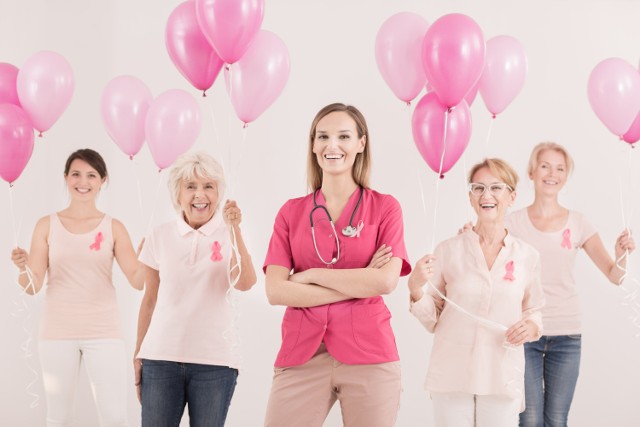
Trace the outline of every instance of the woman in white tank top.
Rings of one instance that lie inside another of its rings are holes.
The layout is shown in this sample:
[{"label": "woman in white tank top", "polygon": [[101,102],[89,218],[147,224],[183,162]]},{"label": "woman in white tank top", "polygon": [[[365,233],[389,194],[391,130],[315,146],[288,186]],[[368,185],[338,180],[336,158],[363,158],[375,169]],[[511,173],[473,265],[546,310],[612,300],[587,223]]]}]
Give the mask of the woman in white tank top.
[{"label": "woman in white tank top", "polygon": [[71,424],[74,395],[81,362],[85,365],[96,403],[101,427],[126,426],[126,359],[120,324],[115,291],[112,281],[112,267],[114,258],[132,286],[140,291],[144,285],[144,276],[127,231],[122,223],[97,210],[96,199],[108,176],[104,159],[92,149],[80,149],[70,155],[65,165],[64,176],[70,198],[70,205],[62,211],[45,216],[38,221],[33,232],[30,253],[18,247],[12,251],[12,261],[20,269],[19,284],[31,295],[40,291],[47,276],[47,284],[39,336],[39,349],[47,406],[47,427],[64,426]]}]

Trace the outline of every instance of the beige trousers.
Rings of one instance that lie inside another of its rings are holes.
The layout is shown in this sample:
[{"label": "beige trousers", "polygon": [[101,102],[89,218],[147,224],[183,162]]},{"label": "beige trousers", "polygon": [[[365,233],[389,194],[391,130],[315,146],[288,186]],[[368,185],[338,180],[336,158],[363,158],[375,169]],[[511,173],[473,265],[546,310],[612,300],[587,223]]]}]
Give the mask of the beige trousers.
[{"label": "beige trousers", "polygon": [[336,399],[340,401],[342,416],[344,427],[390,427],[394,426],[399,408],[401,388],[401,371],[399,362],[359,365],[349,365],[338,362],[326,350],[322,343],[317,353],[304,365],[275,369],[265,420],[265,427],[321,427]]}]

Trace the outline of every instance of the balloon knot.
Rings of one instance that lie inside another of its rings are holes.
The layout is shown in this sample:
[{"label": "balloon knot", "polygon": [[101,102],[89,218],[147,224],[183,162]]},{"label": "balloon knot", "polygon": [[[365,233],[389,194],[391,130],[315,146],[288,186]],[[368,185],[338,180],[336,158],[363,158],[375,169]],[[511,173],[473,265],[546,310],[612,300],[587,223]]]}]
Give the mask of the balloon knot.
[{"label": "balloon knot", "polygon": [[14,183],[12,181],[10,184],[9,182],[9,187],[12,188],[14,187]]},{"label": "balloon knot", "polygon": [[227,64],[229,63],[225,64],[225,69],[226,71],[230,71],[230,65],[232,64]]},{"label": "balloon knot", "polygon": [[244,129],[248,128],[249,124],[250,123],[245,122],[243,125],[243,129]]},{"label": "balloon knot", "polygon": [[41,138],[43,137],[43,133],[41,132],[40,131],[38,136]]},{"label": "balloon knot", "polygon": [[133,155],[129,155],[129,159],[132,160],[133,160],[134,156],[133,158]]},{"label": "balloon knot", "polygon": [[207,91],[203,91],[202,96],[203,98],[207,97],[206,92]]},{"label": "balloon knot", "polygon": [[406,101],[406,107],[411,107],[411,102],[410,101]]},{"label": "balloon knot", "polygon": [[444,179],[444,174],[440,174],[440,178],[439,176],[440,179]]},{"label": "balloon knot", "polygon": [[496,114],[494,114],[496,113],[492,114],[492,119],[496,119]]},{"label": "balloon knot", "polygon": [[448,107],[447,109],[447,113],[448,113],[450,114],[455,108],[456,107]]}]

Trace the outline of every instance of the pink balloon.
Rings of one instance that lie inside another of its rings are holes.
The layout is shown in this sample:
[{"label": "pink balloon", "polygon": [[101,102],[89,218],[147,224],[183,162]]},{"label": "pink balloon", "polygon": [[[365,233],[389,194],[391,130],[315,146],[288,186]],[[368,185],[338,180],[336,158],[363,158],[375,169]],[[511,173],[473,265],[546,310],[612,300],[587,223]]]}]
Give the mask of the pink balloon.
[{"label": "pink balloon", "polygon": [[375,54],[377,66],[384,80],[398,98],[408,103],[418,95],[426,83],[426,78],[421,57],[422,42],[429,25],[427,21],[419,15],[407,12],[402,12],[392,16],[386,20],[378,31],[375,43]]},{"label": "pink balloon", "polygon": [[622,137],[624,141],[632,145],[640,139],[640,111],[633,122],[631,126],[627,131]]},{"label": "pink balloon", "polygon": [[475,99],[479,89],[479,80],[465,96],[464,99],[469,107],[472,105]]},{"label": "pink balloon", "polygon": [[422,46],[422,59],[427,79],[431,83],[441,102],[447,107],[453,107],[460,103],[480,78],[483,69],[485,56],[485,45],[482,30],[474,20],[464,14],[447,14],[435,21],[427,31]]},{"label": "pink balloon", "polygon": [[17,92],[17,76],[19,71],[18,68],[11,64],[7,63],[0,63],[0,104],[8,103],[21,107]]},{"label": "pink balloon", "polygon": [[200,132],[200,109],[194,97],[185,91],[177,89],[171,89],[158,96],[152,103],[147,114],[145,127],[146,137],[153,159],[159,169],[163,169],[171,165],[177,157],[187,151],[194,143]]},{"label": "pink balloon", "polygon": [[288,79],[290,68],[290,61],[287,47],[281,39],[273,33],[262,29],[257,35],[246,54],[235,64],[225,70],[225,81],[227,90],[237,117],[246,124],[252,122],[266,110],[278,97],[284,88]]},{"label": "pink balloon", "polygon": [[624,135],[631,126],[640,109],[640,75],[636,69],[627,62],[619,58],[608,58],[598,63],[591,73],[588,83],[588,96],[591,107],[598,117],[613,134],[620,136]]},{"label": "pink balloon", "polygon": [[170,58],[184,77],[197,89],[205,91],[212,86],[224,63],[206,39],[199,26],[196,15],[196,6],[194,1],[186,1],[176,7],[168,19],[165,32],[165,42]]},{"label": "pink balloon", "polygon": [[503,35],[494,37],[487,41],[485,64],[479,85],[479,91],[488,110],[494,117],[502,112],[516,97],[524,85],[527,72],[527,58],[523,47],[519,41],[509,36]]},{"label": "pink balloon", "polygon": [[11,184],[20,176],[31,156],[34,144],[34,132],[30,121],[26,113],[20,108],[12,104],[0,104],[0,177]]},{"label": "pink balloon", "polygon": [[21,105],[30,118],[34,128],[41,133],[49,129],[59,118],[69,105],[74,91],[74,78],[72,69],[66,59],[57,53],[49,51],[40,51],[30,57],[19,71],[17,81],[17,90]]},{"label": "pink balloon", "polygon": [[[441,103],[436,93],[432,92],[424,96],[417,105],[412,117],[412,126],[414,142],[423,158],[431,169],[443,178],[445,173],[450,170],[459,159],[469,143],[471,132],[471,116],[468,106],[464,100],[448,113],[448,108]],[[447,115],[446,120],[446,136],[445,133],[445,115]],[[444,150],[444,159],[441,158]]]},{"label": "pink balloon", "polygon": [[140,151],[145,139],[145,119],[153,98],[152,93],[142,81],[132,76],[124,75],[112,79],[103,90],[100,107],[101,116],[105,127],[110,137],[119,147],[123,152],[132,158]]},{"label": "pink balloon", "polygon": [[211,45],[225,62],[232,64],[236,62],[245,54],[261,26],[264,13],[264,0],[196,0],[196,10],[198,22],[203,33]]}]

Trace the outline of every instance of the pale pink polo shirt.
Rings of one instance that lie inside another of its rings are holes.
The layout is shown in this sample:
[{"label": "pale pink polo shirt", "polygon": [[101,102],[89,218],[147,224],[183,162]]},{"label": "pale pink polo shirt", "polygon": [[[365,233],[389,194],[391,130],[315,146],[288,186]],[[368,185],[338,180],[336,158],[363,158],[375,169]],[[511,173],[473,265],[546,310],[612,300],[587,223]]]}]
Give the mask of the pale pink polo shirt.
[{"label": "pale pink polo shirt", "polygon": [[513,235],[527,242],[539,251],[541,258],[542,276],[542,286],[544,291],[546,303],[542,311],[544,330],[544,334],[549,336],[579,334],[582,328],[580,300],[574,275],[576,255],[585,242],[597,233],[595,229],[579,212],[570,211],[566,225],[561,230],[554,232],[544,232],[536,229],[531,221],[525,208],[508,215],[505,222],[506,226]]},{"label": "pale pink polo shirt", "polygon": [[[472,230],[440,243],[435,251],[435,274],[431,281],[447,297],[474,315],[509,327],[524,318],[532,319],[541,329],[541,308],[545,302],[540,281],[540,264],[538,252],[532,247],[509,234],[490,271],[487,266],[479,242],[479,236]],[[425,295],[411,306],[411,311],[427,329],[435,334],[425,386],[428,391],[441,393],[458,392],[482,395],[506,395],[516,398],[524,398],[524,347],[505,348],[505,332],[484,325],[477,322],[440,298],[430,285],[425,285]]]},{"label": "pale pink polo shirt", "polygon": [[115,289],[112,282],[112,271],[114,255],[114,245],[112,233],[112,218],[106,215],[95,229],[87,233],[75,234],[68,231],[61,222],[56,213],[50,215],[50,225],[47,239],[49,250],[46,291],[40,329],[40,338],[45,340],[58,339],[70,340],[75,339],[102,339],[121,338],[121,329]]},{"label": "pale pink polo shirt", "polygon": [[[277,367],[301,365],[310,360],[323,340],[329,353],[340,362],[348,364],[364,364],[381,363],[399,360],[395,339],[390,323],[391,315],[382,298],[378,297],[355,299],[308,308],[287,307],[282,324],[282,344],[275,363]],[[391,195],[384,195],[369,189],[364,190],[362,201],[354,217],[352,224],[361,228],[358,237],[345,237],[340,231],[347,225],[361,193],[358,187],[350,197],[340,217],[335,223],[340,245],[340,259],[331,268],[346,269],[367,267],[375,251],[383,244],[392,247],[393,256],[402,259],[401,275],[407,275],[411,270],[404,243],[402,211],[398,202]],[[280,210],[277,216],[263,269],[270,265],[279,265],[297,272],[313,268],[328,268],[317,255],[313,245],[309,216],[314,206],[312,194],[303,197],[289,200]],[[318,208],[314,213],[314,219],[318,249],[325,260],[330,260],[335,254],[335,239],[330,230],[326,214]],[[322,194],[318,190],[316,198],[317,204],[326,204]]]},{"label": "pale pink polo shirt", "polygon": [[159,271],[160,281],[156,304],[148,330],[137,357],[148,359],[225,366],[238,368],[238,356],[233,349],[236,342],[235,331],[232,325],[232,309],[226,298],[228,287],[227,271],[231,257],[231,245],[228,228],[223,222],[221,213],[217,212],[209,222],[194,230],[181,217],[174,221],[156,227],[147,239],[139,258],[142,263]]}]

